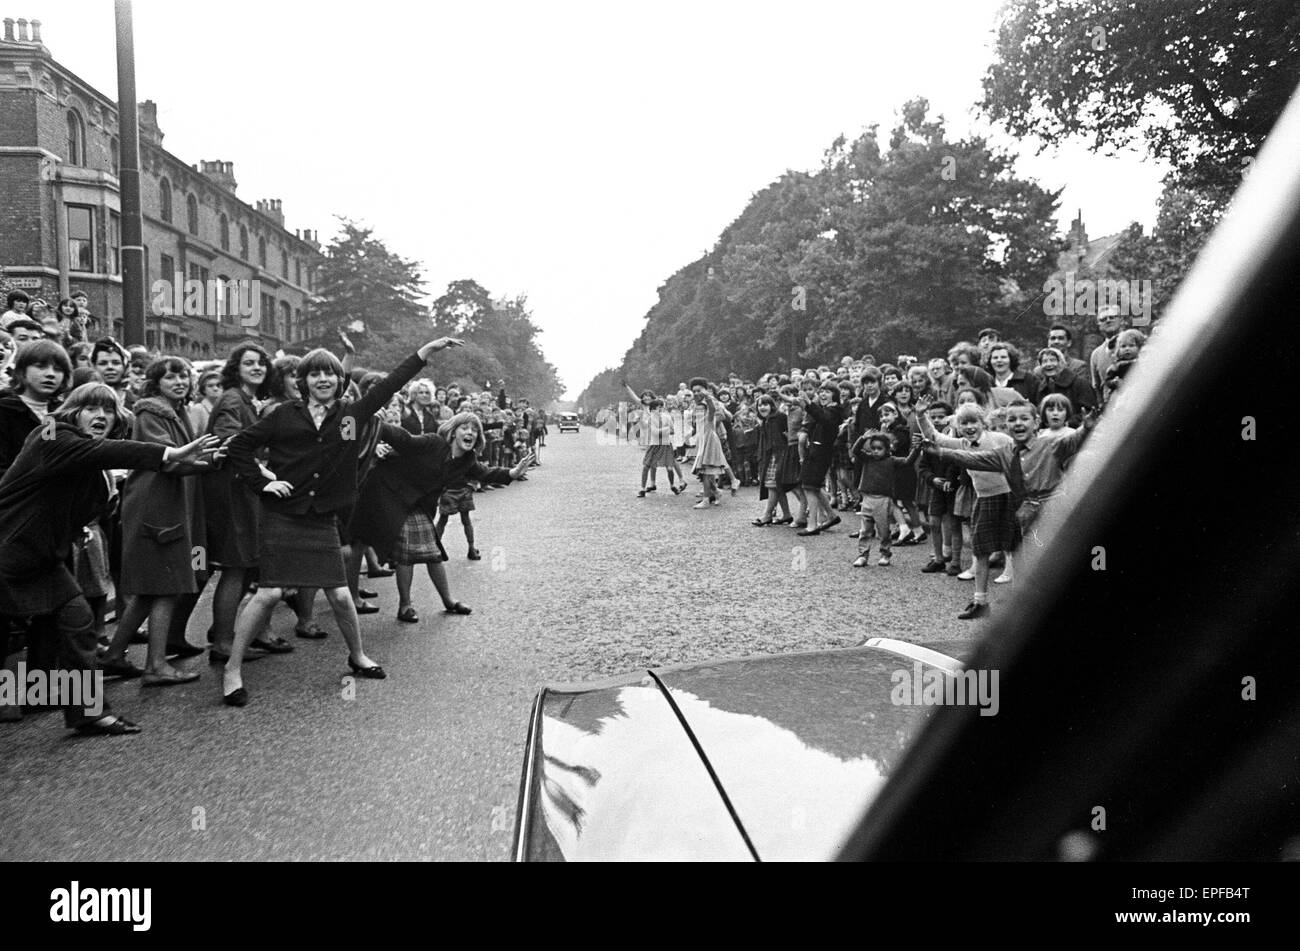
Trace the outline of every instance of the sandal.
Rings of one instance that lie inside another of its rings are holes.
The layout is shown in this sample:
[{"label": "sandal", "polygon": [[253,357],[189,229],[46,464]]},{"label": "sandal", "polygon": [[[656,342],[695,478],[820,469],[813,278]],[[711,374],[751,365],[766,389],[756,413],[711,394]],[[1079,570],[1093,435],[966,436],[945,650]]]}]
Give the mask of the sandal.
[{"label": "sandal", "polygon": [[773,524],[774,523],[772,519],[755,518],[751,523],[754,527],[761,527]]},{"label": "sandal", "polygon": [[458,601],[445,608],[443,613],[447,614],[468,615],[472,613],[472,609]]},{"label": "sandal", "polygon": [[122,717],[116,716],[107,716],[91,722],[79,725],[75,728],[77,732],[83,735],[120,735],[137,734],[143,731],[138,725]]},{"label": "sandal", "polygon": [[419,621],[418,615],[413,606],[409,606],[399,609],[397,615],[397,619],[402,622],[415,623]]}]

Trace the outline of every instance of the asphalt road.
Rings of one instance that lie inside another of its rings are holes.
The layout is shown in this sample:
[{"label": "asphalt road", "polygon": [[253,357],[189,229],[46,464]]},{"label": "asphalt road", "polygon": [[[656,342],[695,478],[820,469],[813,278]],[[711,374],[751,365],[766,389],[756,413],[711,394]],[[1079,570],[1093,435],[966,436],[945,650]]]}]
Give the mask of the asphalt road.
[{"label": "asphalt road", "polygon": [[[109,702],[145,727],[141,736],[82,739],[66,732],[57,713],[29,716],[18,724],[0,724],[0,860],[315,860],[384,859],[506,860],[528,713],[537,686],[549,681],[580,681],[639,668],[744,654],[848,646],[875,635],[923,641],[970,637],[981,629],[954,617],[969,599],[971,583],[918,572],[927,554],[921,547],[897,549],[893,567],[853,569],[849,522],[823,537],[799,538],[787,527],[752,528],[760,507],[753,488],[711,510],[693,511],[694,490],[674,498],[665,485],[645,500],[634,498],[641,454],[634,447],[606,445],[591,428],[577,434],[550,434],[543,461],[526,482],[476,496],[475,523],[483,561],[469,563],[458,524],[447,527],[453,595],[475,608],[471,617],[445,616],[427,577],[417,578],[418,626],[398,623],[393,579],[375,580],[382,613],[361,618],[368,653],[390,671],[388,681],[346,683],[346,653],[322,598],[316,620],[332,634],[326,641],[297,641],[294,654],[261,658],[244,669],[253,702],[242,710],[220,705],[220,674],[200,656],[183,664],[203,671],[198,684],[158,690],[109,680]],[[210,618],[204,603],[190,625],[191,641],[201,638]],[[291,637],[292,615],[281,607],[275,615],[276,632]],[[143,664],[143,647],[132,647],[132,660]]]}]

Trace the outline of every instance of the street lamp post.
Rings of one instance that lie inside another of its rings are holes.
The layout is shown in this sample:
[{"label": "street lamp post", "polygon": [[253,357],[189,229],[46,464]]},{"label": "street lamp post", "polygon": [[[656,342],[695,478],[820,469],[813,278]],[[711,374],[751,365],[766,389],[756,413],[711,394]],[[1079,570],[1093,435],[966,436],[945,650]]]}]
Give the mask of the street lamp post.
[{"label": "street lamp post", "polygon": [[117,43],[119,138],[119,170],[121,213],[121,246],[120,250],[123,298],[124,342],[128,346],[145,344],[145,311],[144,256],[139,164],[139,140],[133,40],[133,20],[131,0],[115,0],[115,12]]}]

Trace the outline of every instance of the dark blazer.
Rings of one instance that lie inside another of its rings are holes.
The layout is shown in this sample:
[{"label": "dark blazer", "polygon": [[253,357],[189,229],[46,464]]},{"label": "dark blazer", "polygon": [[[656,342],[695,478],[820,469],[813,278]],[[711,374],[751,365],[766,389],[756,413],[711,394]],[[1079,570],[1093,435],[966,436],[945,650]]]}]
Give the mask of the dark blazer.
[{"label": "dark blazer", "polygon": [[0,397],[0,478],[6,472],[16,459],[31,431],[39,426],[40,422],[18,395],[10,393]]},{"label": "dark blazer", "polygon": [[1092,408],[1098,405],[1097,397],[1092,387],[1085,378],[1062,368],[1054,378],[1043,378],[1039,393],[1039,400],[1051,394],[1060,393],[1070,399],[1074,412],[1068,421],[1071,426],[1080,425],[1084,411]]},{"label": "dark blazer", "polygon": [[856,437],[871,431],[875,431],[880,429],[879,407],[884,403],[890,401],[890,397],[885,394],[882,390],[874,402],[869,404],[868,399],[864,392],[855,412],[852,436]]},{"label": "dark blazer", "polygon": [[438,499],[448,486],[468,479],[501,486],[513,481],[508,468],[489,467],[479,462],[472,451],[453,458],[451,443],[436,434],[413,436],[399,427],[383,424],[380,437],[397,451],[397,455],[388,457],[374,466],[361,488],[349,527],[349,538],[374,547],[381,559],[388,559],[398,539],[407,516],[418,506],[432,518],[436,518]]},{"label": "dark blazer", "polygon": [[[258,499],[245,485],[237,480],[228,459],[201,477],[210,560],[230,567],[247,567],[257,564],[260,543],[260,507]],[[258,415],[251,398],[239,388],[231,388],[224,391],[209,416],[207,433],[225,440],[257,424]]]},{"label": "dark blazer", "polygon": [[1007,387],[1014,390],[1030,403],[1036,407],[1040,398],[1039,394],[1041,382],[1035,374],[1027,372],[1023,369],[1017,369],[1011,376],[1007,383]]},{"label": "dark blazer", "polygon": [[[319,432],[311,417],[307,402],[298,399],[284,404],[259,422],[238,434],[230,444],[228,459],[239,479],[259,495],[266,510],[284,514],[335,513],[351,509],[357,497],[358,463],[366,424],[406,382],[423,369],[426,361],[414,353],[358,400],[347,404],[337,400],[328,410]],[[269,483],[257,464],[257,451],[265,446],[269,451],[267,466],[276,478],[294,486],[289,496],[282,499],[262,492]]]},{"label": "dark blazer", "polygon": [[116,468],[157,470],[163,465],[164,445],[121,440],[94,440],[70,424],[56,424],[52,439],[46,439],[44,426],[31,432],[18,457],[0,483],[0,613],[23,616],[53,613],[81,592],[68,566],[74,541],[81,538],[86,525],[104,513],[110,496],[104,470]]}]

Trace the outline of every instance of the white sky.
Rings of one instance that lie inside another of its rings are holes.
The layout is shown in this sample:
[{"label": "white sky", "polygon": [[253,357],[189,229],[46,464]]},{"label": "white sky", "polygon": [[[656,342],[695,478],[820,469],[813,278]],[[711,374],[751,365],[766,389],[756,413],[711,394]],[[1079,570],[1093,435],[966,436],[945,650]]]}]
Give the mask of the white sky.
[{"label": "white sky", "polygon": [[[813,169],[838,133],[853,137],[874,120],[887,131],[903,101],[922,94],[949,120],[950,135],[971,132],[999,0],[937,0],[773,3],[658,0],[652,4],[545,2],[458,3],[226,1],[215,5],[167,0],[135,0],[137,95],[157,101],[167,149],[192,164],[206,158],[233,161],[241,199],[282,198],[288,227],[320,229],[323,240],[334,233],[334,213],[365,222],[396,252],[423,262],[431,298],[451,280],[472,276],[496,295],[528,293],[543,348],[574,398],[595,372],[619,362],[666,277],[708,249],[756,192],[789,168]],[[1017,169],[1051,188],[1062,187],[1062,230],[1080,207],[1091,237],[1118,231],[1135,219],[1150,227],[1164,169],[1133,154],[1107,160],[1079,146],[1035,156],[1026,148]],[[44,40],[55,58],[108,95],[117,96],[112,0],[15,0],[3,15],[42,19]]]}]

